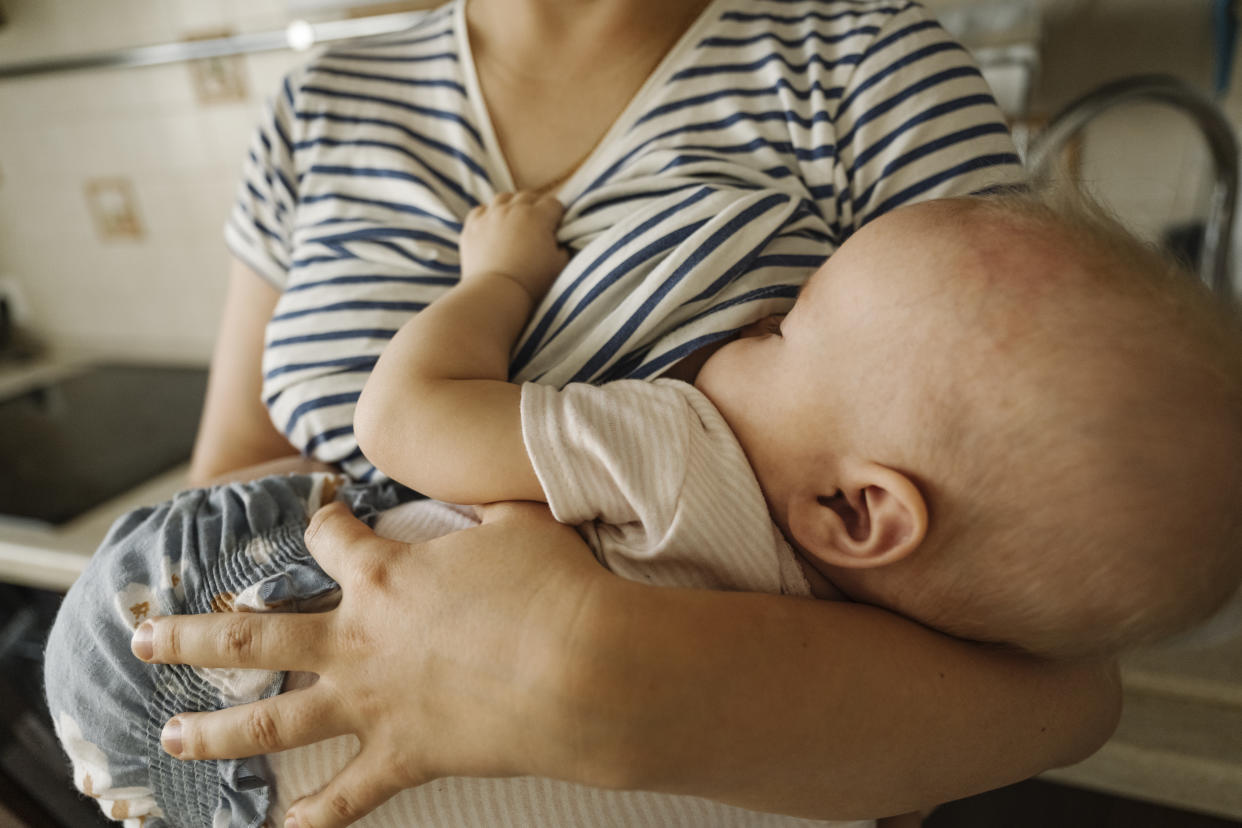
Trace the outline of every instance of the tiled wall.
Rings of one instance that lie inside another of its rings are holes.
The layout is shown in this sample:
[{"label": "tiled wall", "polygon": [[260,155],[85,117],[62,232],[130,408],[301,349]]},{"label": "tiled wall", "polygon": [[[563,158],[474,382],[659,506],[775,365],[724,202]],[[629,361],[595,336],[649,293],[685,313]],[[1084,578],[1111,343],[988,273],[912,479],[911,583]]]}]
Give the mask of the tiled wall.
[{"label": "tiled wall", "polygon": [[[205,361],[211,351],[228,260],[220,235],[241,160],[263,98],[275,90],[282,74],[300,57],[286,51],[239,58],[232,68],[245,90],[239,99],[236,83],[223,85],[232,99],[201,101],[190,64],[33,76],[0,82],[0,274],[19,282],[33,331],[56,345],[178,360]],[[0,31],[0,61],[6,62],[177,40],[206,32],[279,30],[286,21],[284,0],[3,0],[10,24]]]},{"label": "tiled wall", "polygon": [[[1211,0],[1060,0],[1063,10],[1051,9],[1044,30],[1043,67],[1031,101],[1035,113],[1050,114],[1072,99],[1110,80],[1136,74],[1159,73],[1176,75],[1206,94],[1211,94],[1214,59]],[[1118,108],[1101,117],[1088,129],[1083,147],[1082,176],[1138,230],[1155,240],[1170,223],[1202,217],[1207,209],[1211,166],[1205,143],[1185,115],[1164,105],[1144,104]],[[1242,131],[1242,59],[1235,62],[1230,91],[1218,102],[1236,132]]]},{"label": "tiled wall", "polygon": [[[192,66],[180,64],[0,80],[0,279],[16,280],[24,295],[30,325],[53,344],[140,356],[203,361],[209,355],[225,281],[227,255],[220,236],[240,162],[262,99],[274,91],[282,73],[302,57],[287,51],[239,58],[235,67],[245,97],[226,99],[237,81],[226,72],[208,76],[226,100],[203,100],[196,90]],[[1206,87],[1209,58],[1208,3],[1203,0],[1095,0],[1087,4],[1064,0],[1067,23],[1051,23],[1045,35],[1045,69],[1035,94],[1035,107],[1049,109],[1107,78],[1135,71],[1172,70]],[[282,28],[288,19],[288,0],[1,0],[10,22],[0,30],[0,63],[174,40],[208,33],[265,31]],[[1152,228],[1164,212],[1194,214],[1205,195],[1196,180],[1204,158],[1188,131],[1178,132],[1165,116],[1130,113],[1108,126],[1117,135],[1092,145],[1089,164],[1093,176],[1108,168],[1124,210]],[[1241,78],[1224,104],[1235,124],[1242,120]],[[1155,171],[1163,165],[1174,170],[1169,177]]]}]

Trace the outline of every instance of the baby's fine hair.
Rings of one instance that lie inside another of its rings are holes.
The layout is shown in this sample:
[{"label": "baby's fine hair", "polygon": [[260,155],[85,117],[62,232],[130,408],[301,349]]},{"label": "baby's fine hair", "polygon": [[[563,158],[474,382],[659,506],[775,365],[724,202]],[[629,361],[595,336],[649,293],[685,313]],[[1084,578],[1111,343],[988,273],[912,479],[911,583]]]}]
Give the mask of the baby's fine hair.
[{"label": "baby's fine hair", "polygon": [[997,272],[953,313],[968,309],[963,337],[976,336],[975,321],[988,330],[984,345],[966,344],[956,353],[952,381],[927,388],[938,425],[928,468],[946,470],[929,484],[930,529],[922,550],[932,587],[916,617],[963,638],[998,641],[1050,658],[1106,655],[1163,638],[1207,618],[1236,592],[1242,576],[1242,323],[1236,301],[1214,295],[1186,268],[1132,234],[1093,201],[1070,187],[1035,190],[1017,189],[957,201],[950,219],[992,230],[1014,249],[983,248],[996,257]]}]

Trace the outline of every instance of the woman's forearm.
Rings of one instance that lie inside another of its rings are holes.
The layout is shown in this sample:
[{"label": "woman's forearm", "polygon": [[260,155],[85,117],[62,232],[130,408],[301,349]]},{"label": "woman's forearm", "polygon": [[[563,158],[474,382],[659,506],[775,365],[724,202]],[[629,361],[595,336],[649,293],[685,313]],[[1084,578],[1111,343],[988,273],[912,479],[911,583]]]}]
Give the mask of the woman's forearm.
[{"label": "woman's forearm", "polygon": [[1055,665],[951,639],[869,606],[752,594],[659,589],[618,581],[596,591],[569,670],[579,709],[577,756],[587,757],[583,773],[602,786],[698,795],[757,810],[820,818],[852,819],[900,813],[994,788],[1088,756],[1110,736],[1120,711],[1120,686],[1112,664]]}]

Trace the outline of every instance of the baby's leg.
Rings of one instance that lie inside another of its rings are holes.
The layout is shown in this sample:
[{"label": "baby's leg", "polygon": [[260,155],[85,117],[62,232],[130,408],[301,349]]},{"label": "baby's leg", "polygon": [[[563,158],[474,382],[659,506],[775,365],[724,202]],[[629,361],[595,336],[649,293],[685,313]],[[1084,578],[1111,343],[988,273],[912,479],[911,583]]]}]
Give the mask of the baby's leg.
[{"label": "baby's leg", "polygon": [[180,762],[163,753],[158,740],[164,723],[178,712],[215,710],[278,693],[284,676],[266,671],[209,670],[177,665],[146,665],[131,655],[129,642],[134,628],[148,616],[240,610],[309,610],[331,598],[337,588],[308,555],[302,537],[309,515],[327,500],[344,497],[361,517],[399,502],[392,486],[337,488],[342,478],[318,474],[270,478],[181,493],[168,503],[136,511],[119,520],[66,597],[49,638],[45,666],[46,690],[56,732],[72,762],[75,785],[98,800],[105,814],[130,826],[260,826],[264,821],[270,796],[264,759]]}]

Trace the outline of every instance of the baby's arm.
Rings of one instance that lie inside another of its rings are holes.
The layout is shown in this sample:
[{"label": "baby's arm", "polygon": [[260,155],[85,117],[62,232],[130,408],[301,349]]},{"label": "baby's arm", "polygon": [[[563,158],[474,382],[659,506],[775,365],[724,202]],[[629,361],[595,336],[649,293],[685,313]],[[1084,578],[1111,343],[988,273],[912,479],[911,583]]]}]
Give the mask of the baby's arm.
[{"label": "baby's arm", "polygon": [[426,495],[449,502],[482,503],[503,500],[544,500],[544,496],[527,455],[521,433],[520,387],[507,381],[510,352],[533,309],[567,261],[567,255],[556,243],[555,232],[564,208],[553,198],[521,193],[499,195],[488,207],[476,207],[468,215],[461,239],[461,282],[405,324],[387,346],[367,382],[356,408],[354,427],[361,451],[386,475]]}]

